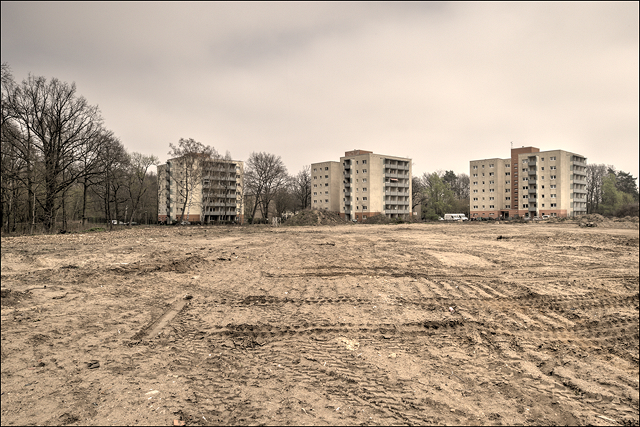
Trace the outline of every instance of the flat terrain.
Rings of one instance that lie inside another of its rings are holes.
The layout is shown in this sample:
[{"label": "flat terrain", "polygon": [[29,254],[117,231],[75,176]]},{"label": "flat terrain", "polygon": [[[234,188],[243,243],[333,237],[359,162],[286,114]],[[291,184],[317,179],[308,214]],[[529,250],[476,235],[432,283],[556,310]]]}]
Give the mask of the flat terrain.
[{"label": "flat terrain", "polygon": [[638,317],[639,265],[638,228],[580,228],[573,224],[511,224],[467,223],[457,224],[363,225],[312,227],[151,227],[98,233],[2,238],[2,311],[1,408],[3,425],[37,424],[54,425],[146,424],[161,425],[254,424],[326,424],[637,425],[639,400]]}]

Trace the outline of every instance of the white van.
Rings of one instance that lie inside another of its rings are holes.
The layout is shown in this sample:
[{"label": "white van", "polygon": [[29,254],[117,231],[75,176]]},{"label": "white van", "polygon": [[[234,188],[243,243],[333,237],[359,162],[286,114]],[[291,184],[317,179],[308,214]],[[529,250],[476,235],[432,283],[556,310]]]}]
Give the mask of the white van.
[{"label": "white van", "polygon": [[468,221],[468,218],[463,214],[445,214],[444,219],[446,221]]}]

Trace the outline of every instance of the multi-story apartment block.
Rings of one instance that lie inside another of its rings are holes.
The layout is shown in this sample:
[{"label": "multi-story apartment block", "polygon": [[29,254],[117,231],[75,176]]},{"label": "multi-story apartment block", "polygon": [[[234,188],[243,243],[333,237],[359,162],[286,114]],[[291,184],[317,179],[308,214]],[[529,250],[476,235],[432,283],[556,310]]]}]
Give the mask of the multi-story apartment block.
[{"label": "multi-story apartment block", "polygon": [[496,158],[470,161],[470,213],[472,219],[480,217],[490,218],[533,217],[547,215],[554,217],[568,217],[586,214],[586,157],[562,150],[554,150],[542,152],[536,147],[523,147],[511,150],[511,157],[507,159]]},{"label": "multi-story apartment block", "polygon": [[243,162],[234,160],[205,158],[196,160],[192,174],[193,179],[185,209],[185,164],[183,158],[169,159],[166,164],[158,166],[158,222],[172,223],[181,219],[184,211],[184,221],[200,221],[204,223],[222,221],[243,222],[244,218],[243,187]]},{"label": "multi-story apartment block", "polygon": [[340,211],[340,195],[342,187],[342,173],[339,162],[331,161],[326,162],[311,164],[311,206],[314,208],[332,211]]},{"label": "multi-story apartment block", "polygon": [[378,214],[383,214],[390,218],[408,218],[411,214],[411,159],[375,154],[371,151],[359,150],[345,152],[345,156],[340,158],[340,162],[311,163],[312,188],[311,207],[341,212],[341,216],[347,219],[362,220]]}]

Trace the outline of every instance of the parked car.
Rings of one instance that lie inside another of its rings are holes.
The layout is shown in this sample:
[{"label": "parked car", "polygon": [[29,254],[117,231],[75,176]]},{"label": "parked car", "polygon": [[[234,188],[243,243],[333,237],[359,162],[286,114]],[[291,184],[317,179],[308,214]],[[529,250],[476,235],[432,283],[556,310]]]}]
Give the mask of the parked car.
[{"label": "parked car", "polygon": [[548,220],[550,218],[549,215],[543,215],[542,218],[544,220]]}]

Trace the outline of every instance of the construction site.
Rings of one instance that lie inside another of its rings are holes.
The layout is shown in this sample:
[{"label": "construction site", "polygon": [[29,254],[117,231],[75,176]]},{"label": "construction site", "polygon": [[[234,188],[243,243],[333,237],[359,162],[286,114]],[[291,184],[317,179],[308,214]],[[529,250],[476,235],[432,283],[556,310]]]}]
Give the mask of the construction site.
[{"label": "construction site", "polygon": [[639,375],[639,256],[638,221],[585,221],[523,223],[471,222],[398,224],[349,224],[317,216],[300,226],[146,226],[70,234],[2,238],[2,402],[2,425],[245,425],[268,424],[291,425],[638,425]]}]

